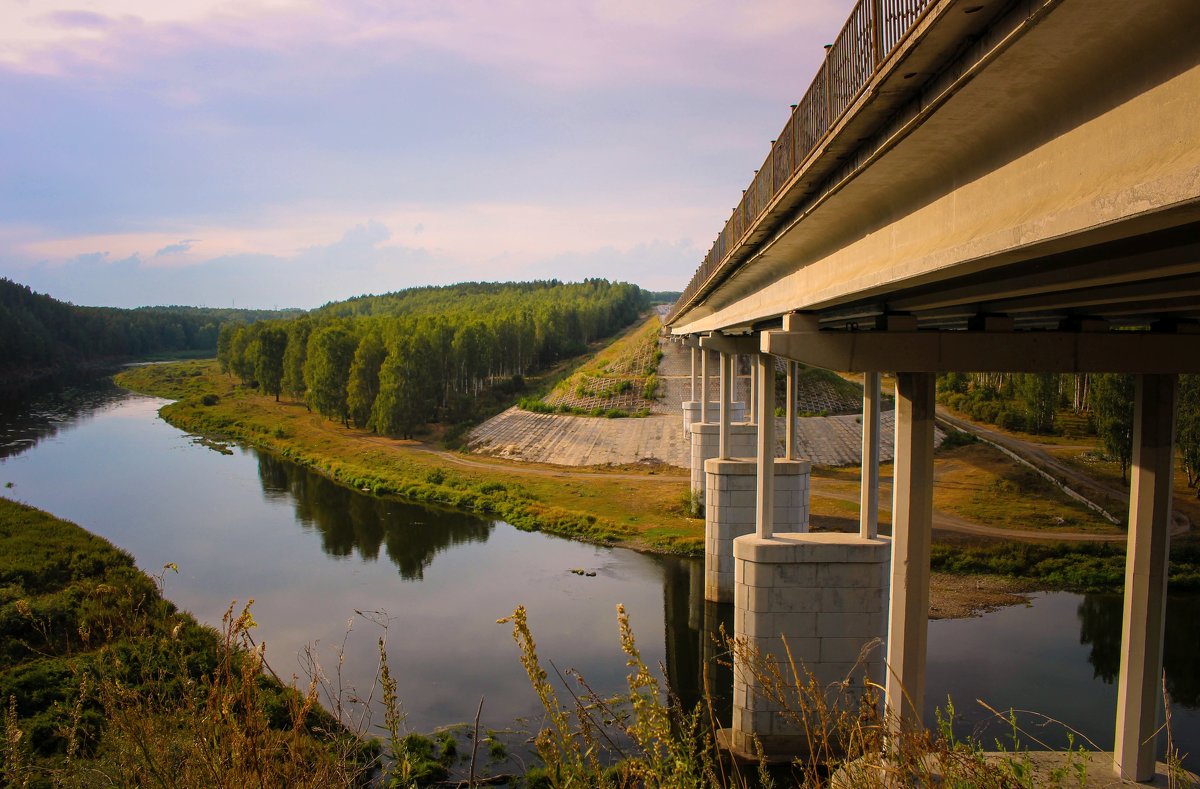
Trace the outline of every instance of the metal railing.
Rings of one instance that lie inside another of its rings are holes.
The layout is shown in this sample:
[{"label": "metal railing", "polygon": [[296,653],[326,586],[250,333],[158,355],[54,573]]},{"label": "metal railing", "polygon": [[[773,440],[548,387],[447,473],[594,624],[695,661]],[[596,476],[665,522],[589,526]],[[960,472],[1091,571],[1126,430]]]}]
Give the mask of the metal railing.
[{"label": "metal railing", "polygon": [[790,117],[736,208],[666,319],[668,325],[689,307],[699,291],[726,267],[732,255],[771,203],[848,108],[852,105],[884,59],[894,50],[913,27],[932,0],[859,0],[828,52],[813,82],[799,103],[794,106]]}]

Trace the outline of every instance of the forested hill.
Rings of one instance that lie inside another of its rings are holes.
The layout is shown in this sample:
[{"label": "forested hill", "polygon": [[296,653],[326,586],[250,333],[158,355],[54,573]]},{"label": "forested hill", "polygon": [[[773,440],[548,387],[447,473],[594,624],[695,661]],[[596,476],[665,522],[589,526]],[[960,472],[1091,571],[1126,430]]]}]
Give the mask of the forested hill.
[{"label": "forested hill", "polygon": [[467,283],[453,286],[417,288],[378,296],[365,296],[330,304],[297,319],[267,321],[221,330],[217,356],[223,368],[272,395],[287,393],[328,417],[387,435],[408,435],[418,424],[458,419],[470,410],[472,400],[486,388],[498,384],[519,389],[522,375],[583,351],[589,343],[631,324],[650,304],[646,292],[635,285],[597,280],[566,284],[552,280],[526,283]]},{"label": "forested hill", "polygon": [[215,350],[220,326],[232,322],[251,322],[268,316],[295,315],[300,311],[289,312],[185,307],[148,307],[133,309],[76,306],[33,291],[25,286],[0,277],[0,384],[10,384],[36,377],[40,373],[61,370],[95,361],[125,359],[161,352]]}]

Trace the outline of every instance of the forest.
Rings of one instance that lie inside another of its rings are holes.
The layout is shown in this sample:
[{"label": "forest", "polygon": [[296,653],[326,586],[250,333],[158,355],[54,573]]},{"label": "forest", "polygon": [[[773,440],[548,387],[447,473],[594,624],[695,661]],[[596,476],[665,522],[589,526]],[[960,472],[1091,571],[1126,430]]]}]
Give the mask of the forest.
[{"label": "forest", "polygon": [[61,370],[92,362],[124,360],[155,353],[186,351],[215,351],[220,326],[233,322],[249,323],[263,318],[298,314],[299,311],[275,311],[171,306],[130,309],[76,306],[33,291],[28,287],[0,277],[0,375],[7,381],[31,377],[38,373]]},{"label": "forest", "polygon": [[[994,424],[1005,429],[1041,434],[1061,433],[1060,416],[1065,412],[1086,418],[1086,428],[1100,437],[1106,456],[1118,462],[1123,478],[1127,476],[1133,453],[1134,379],[1132,375],[1109,373],[1076,374],[1031,373],[948,373],[938,378],[938,402],[978,421]],[[1189,486],[1196,489],[1200,498],[1200,374],[1179,376],[1176,417],[1176,440]]]},{"label": "forest", "polygon": [[635,285],[593,279],[567,285],[556,280],[521,283],[466,283],[450,286],[417,288],[376,296],[364,296],[330,304],[301,317],[221,327],[216,355],[222,369],[277,399],[284,393],[331,419],[388,436],[408,437],[420,425],[431,422],[455,422],[469,415],[474,399],[487,388],[505,387],[514,394],[523,388],[523,376],[584,351],[588,344],[630,324],[649,306],[648,294]]}]

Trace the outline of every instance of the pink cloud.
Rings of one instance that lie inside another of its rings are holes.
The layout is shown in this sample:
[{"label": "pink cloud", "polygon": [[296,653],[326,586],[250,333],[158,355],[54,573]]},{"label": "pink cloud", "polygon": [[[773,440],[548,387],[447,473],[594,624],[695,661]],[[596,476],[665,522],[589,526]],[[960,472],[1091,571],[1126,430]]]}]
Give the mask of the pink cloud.
[{"label": "pink cloud", "polygon": [[221,2],[163,3],[153,14],[138,0],[123,0],[112,5],[140,12],[107,16],[65,8],[49,11],[33,20],[0,11],[0,31],[10,16],[10,33],[0,32],[0,58],[18,67],[51,73],[71,72],[79,67],[133,68],[145,59],[186,48],[222,44],[280,52],[308,46],[339,56],[321,60],[321,68],[369,69],[370,64],[437,51],[554,89],[611,84],[648,83],[732,87],[776,96],[783,85],[792,88],[814,70],[822,55],[820,44],[834,34],[853,4],[848,0],[726,2],[722,0],[585,0],[573,3],[556,0],[407,0],[399,2],[284,3],[250,2],[232,6]]}]

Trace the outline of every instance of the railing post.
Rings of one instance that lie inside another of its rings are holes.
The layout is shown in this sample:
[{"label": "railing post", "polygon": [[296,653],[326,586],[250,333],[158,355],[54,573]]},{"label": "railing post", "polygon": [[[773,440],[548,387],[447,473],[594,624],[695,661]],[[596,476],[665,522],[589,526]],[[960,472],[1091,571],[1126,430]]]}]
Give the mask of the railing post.
[{"label": "railing post", "polygon": [[870,0],[870,12],[869,21],[871,32],[873,62],[876,67],[882,62],[884,56],[883,45],[883,0]]}]

